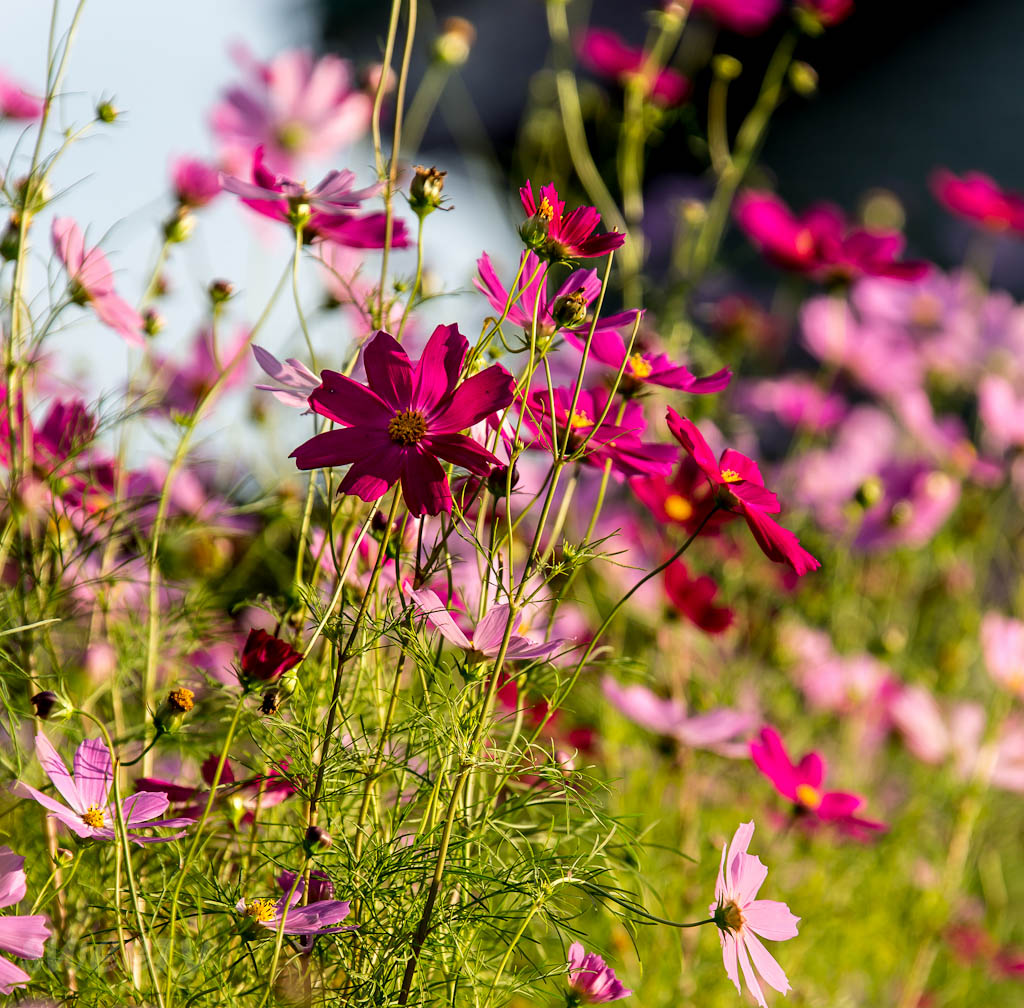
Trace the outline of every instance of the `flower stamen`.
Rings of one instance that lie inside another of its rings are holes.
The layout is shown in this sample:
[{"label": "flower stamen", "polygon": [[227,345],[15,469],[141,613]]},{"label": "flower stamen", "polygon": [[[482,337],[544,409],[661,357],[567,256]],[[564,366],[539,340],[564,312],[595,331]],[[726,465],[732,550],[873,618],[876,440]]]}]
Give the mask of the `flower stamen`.
[{"label": "flower stamen", "polygon": [[413,410],[404,410],[393,417],[387,427],[387,434],[394,443],[409,446],[417,444],[425,436],[427,427],[425,419],[421,413]]},{"label": "flower stamen", "polygon": [[645,379],[652,373],[653,367],[641,353],[635,353],[629,358],[628,365],[628,371],[635,377],[639,379]]},{"label": "flower stamen", "polygon": [[264,898],[255,898],[246,903],[246,914],[258,922],[269,922],[275,917],[276,911],[276,905],[272,900]]},{"label": "flower stamen", "polygon": [[83,823],[91,828],[100,829],[105,826],[105,817],[104,810],[94,804],[88,807],[81,817]]}]

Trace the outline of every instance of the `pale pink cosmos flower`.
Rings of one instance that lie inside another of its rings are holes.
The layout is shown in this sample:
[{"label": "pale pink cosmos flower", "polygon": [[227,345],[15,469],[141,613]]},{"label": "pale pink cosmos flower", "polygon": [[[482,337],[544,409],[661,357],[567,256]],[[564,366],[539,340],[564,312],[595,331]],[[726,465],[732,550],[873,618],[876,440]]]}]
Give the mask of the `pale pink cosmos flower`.
[{"label": "pale pink cosmos flower", "polygon": [[90,303],[100,319],[134,345],[143,346],[143,319],[135,309],[115,293],[112,270],[107,259],[98,247],[85,250],[83,234],[77,223],[69,218],[55,218],[52,227],[52,238],[55,251],[65,266],[69,275],[73,300],[80,304]]},{"label": "pale pink cosmos flower", "polygon": [[265,391],[270,391],[276,399],[285,405],[302,410],[304,414],[313,412],[308,403],[309,396],[320,384],[320,380],[305,364],[294,358],[286,359],[283,363],[263,348],[253,344],[252,350],[261,369],[283,388],[270,385],[258,384],[254,388]]},{"label": "pale pink cosmos flower", "polygon": [[[49,741],[41,733],[36,735],[36,755],[43,769],[66,804],[60,802],[21,782],[16,782],[12,791],[21,797],[31,798],[48,810],[50,817],[58,819],[81,839],[114,840],[117,811],[110,794],[113,781],[113,772],[110,752],[101,739],[85,740],[79,745],[74,758],[74,774],[69,773],[66,766]],[[140,791],[124,799],[120,805],[126,829],[191,825],[192,819],[156,820],[168,808],[169,800],[166,794]],[[130,831],[127,838],[138,844],[169,841],[183,836],[184,830],[167,837],[146,837]]]},{"label": "pale pink cosmos flower", "polygon": [[[304,905],[298,905],[304,893],[304,881],[291,872],[283,871],[277,880],[285,894],[275,902],[267,898],[240,899],[235,906],[236,911],[249,917],[255,924],[275,933],[280,927],[285,934],[309,937],[319,934],[335,933],[355,929],[356,925],[333,927],[349,916],[350,901],[340,901],[329,898],[319,898]],[[310,874],[310,896],[323,897],[333,896],[333,885],[325,874],[316,870]]]},{"label": "pale pink cosmos flower", "polygon": [[[44,942],[50,935],[46,917],[41,915],[0,916],[0,949],[23,959],[40,959],[44,952]],[[0,848],[0,907],[10,907],[20,902],[26,896],[26,875],[23,869],[24,857],[16,854],[8,847],[4,846]],[[15,987],[22,986],[30,981],[30,976],[18,966],[0,956],[0,995],[10,995]]]},{"label": "pale pink cosmos flower", "polygon": [[991,610],[983,618],[981,628],[981,645],[986,667],[993,680],[1015,695],[1024,699],[1024,623]]},{"label": "pale pink cosmos flower", "polygon": [[568,956],[570,1001],[574,1004],[588,1004],[605,1003],[624,998],[632,994],[617,978],[613,969],[605,963],[602,957],[594,953],[585,953],[583,943],[577,942],[570,947]]},{"label": "pale pink cosmos flower", "polygon": [[724,847],[715,892],[715,901],[708,909],[718,927],[726,973],[740,992],[740,970],[748,988],[762,1008],[768,1007],[755,971],[774,989],[785,995],[791,988],[785,973],[759,939],[764,938],[775,941],[787,940],[796,936],[799,918],[792,914],[785,903],[755,898],[767,875],[767,870],[758,857],[746,853],[755,828],[754,821],[739,825],[731,842]]},{"label": "pale pink cosmos flower", "polygon": [[977,386],[978,402],[978,414],[989,442],[996,450],[1005,451],[1008,447],[1024,447],[1024,397],[1007,378],[1001,375],[990,374],[983,377]]}]

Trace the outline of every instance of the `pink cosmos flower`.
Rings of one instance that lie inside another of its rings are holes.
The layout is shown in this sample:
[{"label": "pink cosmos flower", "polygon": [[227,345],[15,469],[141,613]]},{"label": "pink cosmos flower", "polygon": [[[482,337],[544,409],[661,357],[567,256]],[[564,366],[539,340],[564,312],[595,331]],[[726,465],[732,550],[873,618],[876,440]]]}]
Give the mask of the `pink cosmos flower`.
[{"label": "pink cosmos flower", "polygon": [[860,818],[853,814],[864,804],[864,798],[853,793],[824,791],[821,787],[826,768],[825,761],[817,751],[810,752],[797,764],[792,763],[778,733],[769,726],[764,726],[760,734],[760,741],[750,742],[750,754],[756,766],[772,783],[778,792],[794,804],[796,813],[812,815],[816,821],[836,824],[843,833],[861,838],[870,836],[871,831],[885,830],[885,824]]},{"label": "pink cosmos flower", "polygon": [[240,46],[233,56],[249,78],[245,84],[230,87],[212,113],[212,127],[222,144],[228,164],[241,170],[253,147],[265,145],[269,165],[274,171],[291,172],[299,158],[324,158],[333,155],[338,149],[359,139],[369,127],[373,103],[368,95],[353,89],[350,69],[347,62],[330,53],[316,60],[308,49],[281,52],[268,63],[259,62]]},{"label": "pink cosmos flower", "polygon": [[674,475],[669,479],[663,476],[630,479],[631,487],[639,500],[650,512],[658,525],[672,524],[680,526],[690,535],[703,524],[703,535],[715,535],[731,517],[727,512],[719,511],[707,519],[708,512],[715,506],[716,488],[707,481],[691,455],[680,451],[681,459]]},{"label": "pink cosmos flower", "polygon": [[968,172],[960,177],[941,167],[933,173],[930,180],[932,189],[937,199],[950,211],[979,225],[986,230],[997,232],[1012,230],[1024,235],[1024,195],[1003,189],[989,176],[980,172]]},{"label": "pink cosmos flower", "polygon": [[308,398],[315,412],[340,424],[341,428],[316,435],[291,453],[300,469],[352,464],[338,491],[355,494],[367,502],[379,499],[399,479],[406,505],[414,517],[451,511],[452,498],[440,458],[480,475],[486,475],[500,462],[478,443],[460,432],[511,403],[513,395],[513,378],[498,364],[458,383],[469,345],[455,325],[438,325],[415,366],[393,336],[380,330],[363,351],[367,386],[334,371],[322,371],[322,383]]},{"label": "pink cosmos flower", "polygon": [[[277,901],[264,898],[240,899],[235,906],[236,911],[247,916],[255,924],[275,933],[281,926],[281,921],[284,916],[283,934],[306,936],[335,933],[356,929],[356,925],[333,927],[350,915],[350,902],[331,899],[323,899],[300,906],[304,885],[302,881],[290,893],[295,881],[295,873],[283,872],[277,880],[286,893]],[[323,882],[313,883],[311,878],[311,895],[315,888],[324,889]]]},{"label": "pink cosmos flower", "polygon": [[587,464],[601,468],[607,461],[611,461],[613,470],[623,476],[667,475],[675,458],[675,450],[670,446],[644,442],[640,437],[647,425],[638,402],[629,402],[619,424],[611,421],[612,411],[606,409],[609,397],[606,389],[598,388],[582,391],[570,416],[574,393],[568,386],[554,389],[555,431],[551,423],[551,397],[546,389],[537,389],[527,399],[528,422],[536,434],[537,444],[552,453],[565,443],[567,425],[571,430],[569,437],[569,453],[584,450],[583,459]]},{"label": "pink cosmos flower", "polygon": [[793,374],[777,379],[763,379],[745,383],[738,391],[739,403],[744,410],[760,416],[773,416],[787,427],[825,433],[837,426],[848,413],[847,404],[840,394],[823,389],[812,377]]},{"label": "pink cosmos flower", "polygon": [[607,966],[603,958],[593,953],[585,953],[583,943],[576,942],[569,949],[568,964],[569,970],[568,977],[570,1004],[590,1004],[610,1002],[624,998],[632,994],[617,978],[612,968]]},{"label": "pink cosmos flower", "polygon": [[277,400],[288,406],[299,409],[306,413],[312,412],[309,403],[309,396],[320,384],[320,380],[307,366],[297,359],[291,358],[282,363],[262,347],[253,344],[252,350],[261,369],[284,388],[259,384],[254,387],[260,390],[270,391]]},{"label": "pink cosmos flower", "polygon": [[981,628],[981,645],[986,667],[993,680],[1024,700],[1024,623],[991,610],[983,618]]},{"label": "pink cosmos flower", "polygon": [[[602,286],[595,270],[573,270],[552,296],[548,295],[543,273],[531,282],[541,262],[533,252],[527,251],[522,254],[522,271],[514,293],[517,297],[509,309],[507,319],[513,325],[528,331],[532,328],[535,308],[539,335],[548,336],[563,327],[556,321],[554,313],[567,297],[578,295],[581,305],[587,309],[596,299]],[[509,292],[501,283],[488,256],[485,252],[477,262],[479,277],[474,279],[474,284],[497,312],[502,313],[509,298]],[[633,325],[639,312],[632,310],[618,313],[598,319],[595,332]],[[579,325],[563,328],[563,332],[585,337],[590,328],[590,321]]]},{"label": "pink cosmos flower", "polygon": [[[509,604],[492,605],[479,622],[471,635],[467,635],[459,626],[449,610],[431,589],[423,588],[409,592],[428,622],[449,642],[463,649],[471,660],[498,657],[509,617]],[[569,642],[565,639],[537,642],[514,631],[509,640],[505,657],[510,660],[528,660],[547,659],[560,650]]]},{"label": "pink cosmos flower", "polygon": [[[44,953],[44,943],[51,933],[47,926],[47,918],[42,915],[15,915],[11,916],[0,916],[0,949],[23,959],[40,959]],[[26,875],[23,869],[24,857],[15,854],[9,847],[3,846],[0,850],[0,908],[10,907],[20,902],[26,895]],[[5,958],[0,956],[0,995],[10,995],[14,989],[29,982],[29,974]]]},{"label": "pink cosmos flower", "polygon": [[219,195],[221,190],[220,173],[218,169],[198,159],[190,157],[182,157],[175,161],[172,170],[172,179],[177,201],[182,207],[199,208],[208,204]]},{"label": "pink cosmos flower", "polygon": [[706,575],[691,577],[683,561],[678,559],[666,569],[663,576],[666,595],[675,609],[695,625],[709,634],[721,634],[734,622],[734,612],[726,606],[715,605],[713,601],[719,587],[712,578]]},{"label": "pink cosmos flower", "polygon": [[[175,361],[159,355],[156,361],[158,367],[154,383],[160,396],[155,406],[160,413],[191,415],[207,395],[220,376],[227,362],[232,360],[249,340],[251,330],[241,325],[229,342],[222,339],[220,347],[215,349],[213,329],[204,325],[195,335],[188,358],[184,361]],[[221,385],[218,394],[222,394],[244,383],[246,378],[244,365],[235,368]]]},{"label": "pink cosmos flower", "polygon": [[734,208],[735,220],[765,255],[782,267],[809,275],[820,281],[849,280],[864,274],[910,280],[921,278],[930,268],[926,262],[897,261],[904,248],[903,236],[895,232],[850,228],[840,209],[827,204],[818,204],[799,218],[777,195],[747,189],[737,198]]},{"label": "pink cosmos flower", "polygon": [[0,72],[0,119],[6,119],[28,121],[38,119],[42,113],[43,107],[42,100],[29,94],[2,72]]},{"label": "pink cosmos flower", "polygon": [[79,304],[90,303],[101,320],[123,336],[133,345],[144,346],[142,331],[145,323],[137,311],[115,293],[111,268],[108,261],[98,247],[86,251],[82,231],[71,218],[55,218],[52,227],[52,238],[55,251],[63,263],[70,278],[72,299]]},{"label": "pink cosmos flower", "polygon": [[743,758],[748,754],[747,743],[741,740],[753,729],[755,722],[754,715],[730,708],[718,708],[702,714],[689,715],[683,703],[670,698],[662,698],[641,684],[623,686],[611,677],[607,676],[602,681],[602,688],[606,697],[622,714],[642,727],[675,740],[682,745],[691,748],[704,748],[731,758]]},{"label": "pink cosmos flower", "polygon": [[779,12],[781,5],[780,0],[693,0],[692,9],[703,13],[717,21],[725,28],[746,35],[758,34],[766,28]]},{"label": "pink cosmos flower", "polygon": [[[596,73],[614,80],[625,86],[642,72],[649,55],[640,47],[629,46],[617,33],[608,29],[593,28],[586,31],[579,45],[579,55],[583,64]],[[657,105],[670,106],[681,104],[689,94],[690,84],[687,78],[674,69],[666,67],[657,71],[649,85],[648,95]]]},{"label": "pink cosmos flower", "polygon": [[520,189],[520,196],[527,219],[520,229],[527,246],[542,258],[554,261],[602,256],[622,246],[626,236],[617,232],[593,234],[600,220],[600,215],[594,207],[580,207],[566,214],[564,201],[560,200],[555,186],[550,183],[541,187],[539,204],[535,199],[531,182],[527,181],[526,186]]},{"label": "pink cosmos flower", "polygon": [[[20,796],[33,799],[80,838],[110,840],[115,839],[116,811],[110,798],[113,773],[110,753],[102,739],[86,740],[79,745],[74,758],[74,774],[69,773],[63,761],[43,734],[36,735],[36,755],[43,769],[67,804],[63,804],[24,783],[17,782],[12,789]],[[141,791],[122,800],[121,811],[127,829],[190,825],[194,820],[185,818],[162,820],[155,819],[168,808],[169,800],[166,794]],[[169,841],[184,835],[184,830],[167,837],[146,837],[130,831],[127,838],[138,844]]]},{"label": "pink cosmos flower", "polygon": [[[310,191],[304,184],[269,171],[264,163],[264,147],[257,147],[253,154],[252,183],[234,176],[221,174],[221,184],[224,189],[241,197],[243,203],[262,215],[284,222],[293,227],[302,224],[304,241],[324,240],[354,248],[383,248],[386,237],[386,216],[382,211],[360,215],[355,212],[363,201],[379,192],[380,186],[376,184],[360,190],[354,189],[355,175],[350,171],[331,171]],[[392,248],[404,248],[409,242],[404,222],[398,219],[392,221]]]},{"label": "pink cosmos flower", "polygon": [[708,908],[718,928],[726,973],[740,992],[740,970],[748,988],[762,1008],[768,1007],[755,971],[774,989],[785,995],[791,988],[783,970],[761,942],[761,938],[777,941],[789,940],[797,935],[799,918],[792,914],[785,903],[755,898],[767,875],[767,869],[757,856],[748,855],[747,850],[756,825],[752,821],[739,826],[730,843],[724,847],[715,892],[715,902]]},{"label": "pink cosmos flower", "polygon": [[779,525],[769,516],[781,510],[776,495],[766,489],[757,464],[746,456],[732,449],[726,449],[717,462],[706,441],[694,424],[668,408],[667,421],[672,434],[693,458],[715,490],[720,505],[726,510],[735,511],[743,516],[762,551],[775,562],[787,563],[798,576],[820,567],[820,562],[801,546],[793,533]]},{"label": "pink cosmos flower", "polygon": [[1007,378],[1001,375],[990,374],[983,377],[977,387],[979,417],[983,424],[987,436],[994,448],[1003,451],[1010,447],[1024,447],[1024,398]]}]

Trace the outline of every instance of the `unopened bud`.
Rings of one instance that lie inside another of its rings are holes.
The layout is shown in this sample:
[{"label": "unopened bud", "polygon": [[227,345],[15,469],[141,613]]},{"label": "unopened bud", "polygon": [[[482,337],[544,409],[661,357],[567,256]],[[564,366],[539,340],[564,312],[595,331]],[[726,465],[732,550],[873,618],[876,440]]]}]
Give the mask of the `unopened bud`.
[{"label": "unopened bud", "polygon": [[527,248],[539,253],[546,245],[554,215],[554,212],[546,196],[541,202],[536,212],[524,221],[519,230],[520,235]]},{"label": "unopened bud", "polygon": [[723,80],[730,81],[735,79],[742,73],[742,65],[739,60],[732,56],[725,54],[717,54],[712,61],[712,67],[713,71],[717,77]]},{"label": "unopened bud", "polygon": [[680,211],[684,221],[688,226],[693,227],[701,225],[705,220],[707,216],[707,209],[704,203],[695,199],[686,199],[681,202],[680,207]]},{"label": "unopened bud", "polygon": [[505,496],[507,492],[517,486],[519,479],[517,467],[513,463],[510,474],[508,466],[500,466],[494,469],[487,477],[487,486],[490,493],[495,497],[500,498]]},{"label": "unopened bud", "polygon": [[439,170],[435,167],[415,166],[415,175],[410,186],[410,205],[414,211],[422,216],[441,206],[444,181],[447,172]]},{"label": "unopened bud", "polygon": [[12,216],[0,240],[0,257],[7,261],[13,261],[17,259],[20,249],[20,224],[16,217]]},{"label": "unopened bud", "polygon": [[195,706],[193,691],[185,687],[178,687],[168,693],[154,716],[154,723],[161,734],[170,733],[178,729],[185,717]]},{"label": "unopened bud", "polygon": [[33,215],[41,211],[46,205],[52,196],[52,190],[45,178],[30,175],[21,178],[16,182],[15,187],[16,198],[15,205]]},{"label": "unopened bud", "polygon": [[35,716],[42,720],[47,720],[63,704],[58,694],[50,690],[46,690],[36,694],[31,697],[31,702],[33,706]]},{"label": "unopened bud", "polygon": [[452,67],[461,66],[467,61],[476,38],[476,31],[472,23],[462,17],[450,17],[443,22],[441,32],[434,44],[434,60]]},{"label": "unopened bud", "polygon": [[312,856],[316,853],[328,850],[333,844],[333,839],[329,833],[321,827],[315,825],[308,828],[303,841],[303,845],[308,855]]},{"label": "unopened bud", "polygon": [[120,113],[111,100],[103,100],[96,106],[96,116],[98,120],[108,124],[115,122]]},{"label": "unopened bud", "polygon": [[74,852],[65,847],[58,847],[54,853],[53,858],[54,863],[61,866],[69,866],[74,859]]},{"label": "unopened bud", "polygon": [[209,296],[213,305],[217,306],[225,303],[233,297],[234,293],[234,286],[228,281],[220,279],[212,281],[208,289]]},{"label": "unopened bud", "polygon": [[168,219],[164,225],[164,237],[170,243],[181,243],[187,240],[193,232],[195,220],[193,215],[185,205],[181,205]]},{"label": "unopened bud", "polygon": [[158,310],[151,306],[143,311],[144,330],[147,335],[152,336],[156,335],[165,328],[166,320]]},{"label": "unopened bud", "polygon": [[587,303],[584,288],[580,287],[574,292],[563,295],[556,299],[552,307],[552,317],[558,327],[564,329],[572,328],[581,325],[587,317]]},{"label": "unopened bud", "polygon": [[818,75],[814,68],[802,61],[795,61],[790,66],[788,72],[790,85],[796,93],[806,97],[813,95],[818,89]]}]

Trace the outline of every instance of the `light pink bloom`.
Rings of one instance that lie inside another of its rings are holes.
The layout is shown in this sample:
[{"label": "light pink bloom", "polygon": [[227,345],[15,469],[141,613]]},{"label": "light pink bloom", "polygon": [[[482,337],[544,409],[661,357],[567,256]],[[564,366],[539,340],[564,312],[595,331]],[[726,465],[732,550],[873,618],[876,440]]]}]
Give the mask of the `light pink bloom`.
[{"label": "light pink bloom", "polygon": [[287,359],[282,363],[262,347],[253,344],[252,350],[261,369],[284,389],[269,385],[258,384],[255,388],[271,392],[277,400],[288,406],[299,409],[306,413],[312,412],[308,402],[309,395],[320,385],[320,379],[299,360],[292,358]]},{"label": "light pink bloom", "polygon": [[767,1008],[767,1003],[754,970],[774,989],[784,994],[791,989],[783,970],[761,942],[760,937],[775,941],[787,940],[796,936],[798,919],[783,902],[754,899],[768,872],[758,857],[746,853],[755,828],[753,821],[739,825],[730,845],[724,846],[715,892],[715,902],[708,908],[719,931],[726,973],[741,992],[739,974],[741,970],[747,986],[761,1007]]},{"label": "light pink bloom", "polygon": [[[44,942],[51,935],[44,915],[15,915],[11,916],[0,916],[0,949],[24,959],[40,959],[44,952]],[[20,902],[26,896],[26,875],[23,869],[24,857],[15,854],[9,847],[3,846],[0,850],[0,907],[10,907]],[[27,973],[5,958],[0,957],[0,995],[10,995],[15,987],[25,985],[31,979]]]},{"label": "light pink bloom", "polygon": [[27,121],[37,119],[41,115],[43,107],[42,100],[29,94],[2,72],[0,72],[0,119],[6,119]]},{"label": "light pink bloom", "polygon": [[[79,837],[84,839],[113,840],[115,836],[116,810],[110,796],[113,774],[110,752],[101,739],[85,740],[79,745],[74,758],[74,775],[69,773],[63,761],[43,734],[36,735],[36,755],[43,769],[67,805],[21,782],[16,782],[12,790],[21,797],[32,798]],[[156,820],[168,808],[169,800],[166,794],[140,791],[122,800],[121,810],[127,829],[189,825],[193,819]],[[183,836],[184,830],[167,837],[145,837],[129,831],[128,838],[138,844],[169,841]]]},{"label": "light pink bloom", "polygon": [[991,610],[983,617],[981,629],[981,645],[987,670],[994,680],[1009,691],[1024,699],[1024,623]]},{"label": "light pink bloom", "polygon": [[993,447],[1002,450],[1011,447],[1024,447],[1024,395],[1020,395],[1011,382],[1001,375],[990,374],[983,377],[978,385],[978,414]]},{"label": "light pink bloom", "polygon": [[624,998],[632,994],[617,978],[613,969],[606,964],[602,957],[593,953],[585,953],[583,944],[577,941],[569,949],[568,963],[569,969],[568,979],[571,997],[574,1003],[594,1004],[610,1002]]},{"label": "light pink bloom", "polygon": [[52,238],[55,251],[65,266],[70,277],[72,298],[79,304],[90,303],[101,320],[126,338],[133,345],[144,346],[142,334],[144,323],[140,315],[114,291],[113,274],[108,261],[98,247],[86,251],[82,231],[71,218],[55,218],[52,227]]}]

